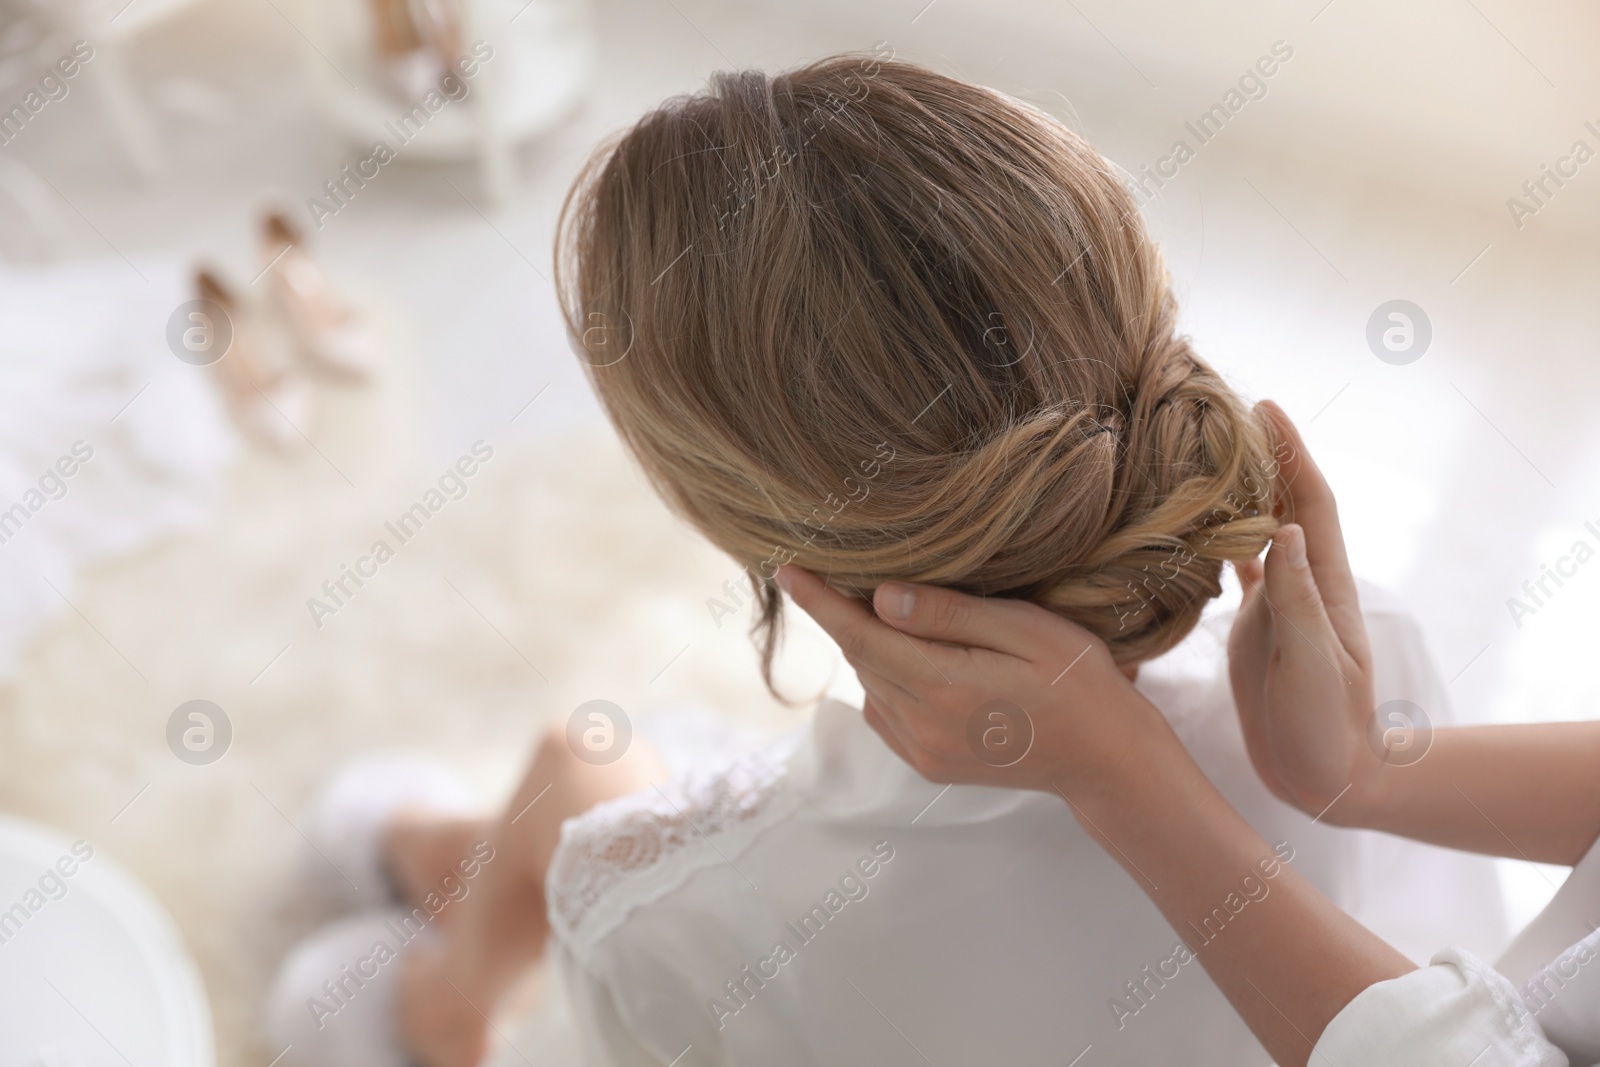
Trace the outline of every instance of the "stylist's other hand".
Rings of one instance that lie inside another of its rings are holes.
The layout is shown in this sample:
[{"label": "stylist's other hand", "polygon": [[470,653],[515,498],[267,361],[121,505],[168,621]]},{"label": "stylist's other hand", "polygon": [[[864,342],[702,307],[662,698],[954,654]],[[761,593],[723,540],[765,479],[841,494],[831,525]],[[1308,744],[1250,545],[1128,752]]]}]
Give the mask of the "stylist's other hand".
[{"label": "stylist's other hand", "polygon": [[1332,491],[1288,416],[1271,401],[1260,405],[1276,432],[1283,524],[1264,562],[1239,567],[1246,597],[1229,639],[1231,682],[1247,747],[1257,773],[1277,796],[1311,814],[1319,814],[1349,790],[1344,809],[1361,803],[1382,761],[1368,744],[1367,733],[1375,715],[1371,652]]},{"label": "stylist's other hand", "polygon": [[1110,789],[1114,775],[1140,746],[1172,739],[1167,723],[1118,668],[1105,644],[1082,628],[1036,605],[1013,599],[975,597],[937,587],[891,582],[877,588],[872,606],[836,592],[811,572],[790,565],[779,570],[778,583],[839,645],[866,692],[865,720],[904,761],[928,780],[1058,792],[1074,801]]}]

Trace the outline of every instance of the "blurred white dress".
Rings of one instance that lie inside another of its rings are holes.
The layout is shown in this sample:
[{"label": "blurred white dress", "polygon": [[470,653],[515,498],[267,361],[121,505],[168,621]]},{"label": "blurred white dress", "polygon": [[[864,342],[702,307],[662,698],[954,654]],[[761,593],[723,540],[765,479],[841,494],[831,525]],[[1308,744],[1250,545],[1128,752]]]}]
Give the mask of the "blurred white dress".
[{"label": "blurred white dress", "polygon": [[[1269,1058],[1181,942],[1198,943],[1195,931],[1175,932],[1125,872],[1081,830],[1059,797],[998,789],[930,785],[898,760],[848,704],[829,700],[820,707],[810,728],[724,767],[609,803],[566,823],[546,884],[559,959],[586,1063],[594,1065],[950,1065],[1266,1064]],[[1142,669],[1138,686],[1163,710],[1202,768],[1253,825],[1331,898],[1407,952],[1455,942],[1492,954],[1504,943],[1504,917],[1491,861],[1373,834],[1327,827],[1273,799],[1255,777],[1244,750],[1224,666],[1228,616],[1213,616],[1176,650]],[[1447,700],[1413,623],[1366,589],[1367,619],[1375,649],[1378,700],[1411,699],[1437,723],[1448,720]]]},{"label": "blurred white dress", "polygon": [[119,258],[29,269],[0,265],[0,678],[10,673],[21,645],[50,617],[69,613],[75,574],[84,566],[141,548],[175,528],[198,524],[208,516],[236,441],[203,369],[180,362],[166,346],[167,319],[190,297],[187,271],[177,262],[144,265],[143,278]]}]

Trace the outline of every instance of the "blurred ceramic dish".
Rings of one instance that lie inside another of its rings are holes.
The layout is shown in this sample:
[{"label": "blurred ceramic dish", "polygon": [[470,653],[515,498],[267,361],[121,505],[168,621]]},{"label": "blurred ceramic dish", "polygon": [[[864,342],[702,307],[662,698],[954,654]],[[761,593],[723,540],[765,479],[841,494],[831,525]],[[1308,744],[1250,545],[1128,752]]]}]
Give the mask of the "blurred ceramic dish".
[{"label": "blurred ceramic dish", "polygon": [[124,1067],[127,1063],[183,1067],[213,1067],[214,1051],[210,1010],[198,973],[169,917],[148,891],[98,849],[23,820],[0,815],[0,998],[6,1021],[0,1028],[0,1064],[38,1067]]}]

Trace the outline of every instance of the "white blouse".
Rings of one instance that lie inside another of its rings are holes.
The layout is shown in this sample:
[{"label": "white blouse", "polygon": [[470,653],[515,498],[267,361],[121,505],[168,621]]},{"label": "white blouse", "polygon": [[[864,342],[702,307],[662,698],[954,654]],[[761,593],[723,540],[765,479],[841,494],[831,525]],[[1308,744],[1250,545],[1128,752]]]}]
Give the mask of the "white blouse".
[{"label": "white blouse", "polygon": [[[588,1065],[788,1065],[1004,1063],[1007,1067],[1171,1063],[1240,1067],[1269,1059],[1188,950],[1227,928],[1175,932],[1126,873],[1083,832],[1058,797],[1000,789],[929,784],[896,759],[850,705],[830,701],[820,706],[810,728],[730,765],[609,803],[566,823],[546,886],[557,954]],[[1454,940],[1493,947],[1503,935],[1498,886],[1488,860],[1318,823],[1274,799],[1256,779],[1244,750],[1224,666],[1228,617],[1219,617],[1141,673],[1139,686],[1163,710],[1204,771],[1263,836],[1327,895],[1403,948]],[[1448,720],[1446,698],[1413,625],[1365,591],[1380,699],[1412,699],[1437,722]],[[1271,879],[1258,879],[1253,895],[1271,891]]]}]

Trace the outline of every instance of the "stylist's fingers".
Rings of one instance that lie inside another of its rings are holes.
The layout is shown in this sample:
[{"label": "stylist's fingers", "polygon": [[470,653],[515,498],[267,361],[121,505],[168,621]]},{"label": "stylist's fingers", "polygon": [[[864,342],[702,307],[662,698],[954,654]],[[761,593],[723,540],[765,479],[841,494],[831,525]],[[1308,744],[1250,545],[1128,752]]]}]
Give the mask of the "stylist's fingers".
[{"label": "stylist's fingers", "polygon": [[1235,659],[1244,649],[1255,649],[1265,652],[1272,636],[1271,612],[1266,601],[1264,564],[1259,558],[1234,565],[1243,590],[1243,597],[1230,634],[1230,659]]},{"label": "stylist's fingers", "polygon": [[1265,562],[1264,598],[1276,617],[1279,650],[1285,657],[1312,653],[1324,659],[1338,648],[1338,638],[1308,559],[1305,531],[1295,523],[1279,528]]},{"label": "stylist's fingers", "polygon": [[1259,558],[1234,565],[1244,593],[1230,635],[1230,662],[1249,656],[1251,666],[1264,667],[1264,660],[1272,638],[1271,611],[1266,602],[1264,564]]},{"label": "stylist's fingers", "polygon": [[1336,511],[1336,501],[1333,492],[1308,449],[1296,426],[1280,405],[1270,400],[1262,400],[1257,407],[1266,416],[1276,440],[1275,457],[1279,470],[1279,481],[1285,493],[1285,501],[1294,511],[1285,516],[1289,521],[1299,521],[1303,512],[1308,511],[1318,518],[1321,512]]},{"label": "stylist's fingers", "polygon": [[949,652],[899,632],[874,616],[872,609],[862,601],[839,594],[812,572],[790,565],[779,568],[776,580],[802,610],[806,611],[840,647],[847,661],[857,668],[864,666],[888,673],[904,681],[924,681],[941,677],[935,661]]},{"label": "stylist's fingers", "polygon": [[1271,638],[1270,611],[1265,600],[1265,582],[1264,565],[1261,559],[1253,559],[1234,564],[1242,589],[1242,601],[1234,622],[1230,642],[1263,646]]},{"label": "stylist's fingers", "polygon": [[903,633],[931,641],[971,648],[982,648],[1028,660],[1035,659],[1062,627],[1074,627],[1060,617],[1025,601],[1001,597],[978,597],[941,587],[888,581],[877,588],[873,601],[880,618]]},{"label": "stylist's fingers", "polygon": [[1263,562],[1259,559],[1249,559],[1235,564],[1235,570],[1245,594],[1247,603],[1257,591],[1257,587],[1264,577]]},{"label": "stylist's fingers", "polygon": [[1253,560],[1241,568],[1240,580],[1246,586],[1246,596],[1232,627],[1228,642],[1228,662],[1230,682],[1247,750],[1257,774],[1275,795],[1284,796],[1271,755],[1271,736],[1266,698],[1267,679],[1273,655],[1275,633],[1271,609],[1264,594],[1265,578],[1261,561]]},{"label": "stylist's fingers", "polygon": [[1260,404],[1278,439],[1277,459],[1288,510],[1286,520],[1300,526],[1305,534],[1307,556],[1329,617],[1349,648],[1365,648],[1366,640],[1356,584],[1349,563],[1335,496],[1292,421],[1280,406],[1269,400]]}]

